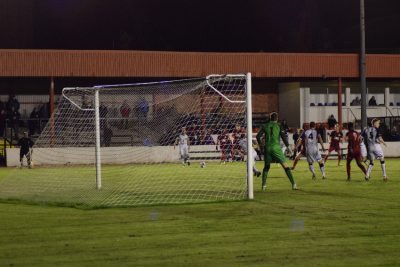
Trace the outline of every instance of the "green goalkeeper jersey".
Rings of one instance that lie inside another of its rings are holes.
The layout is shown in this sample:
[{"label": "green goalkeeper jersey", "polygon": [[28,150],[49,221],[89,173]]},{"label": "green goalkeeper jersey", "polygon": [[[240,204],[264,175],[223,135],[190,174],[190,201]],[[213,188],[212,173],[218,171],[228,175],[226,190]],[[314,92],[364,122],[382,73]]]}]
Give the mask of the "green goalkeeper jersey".
[{"label": "green goalkeeper jersey", "polygon": [[257,135],[257,139],[260,144],[261,142],[261,138],[264,133],[265,139],[265,147],[280,147],[280,139],[281,137],[286,146],[288,146],[288,142],[280,123],[279,123],[275,121],[271,121],[262,126],[258,134]]}]

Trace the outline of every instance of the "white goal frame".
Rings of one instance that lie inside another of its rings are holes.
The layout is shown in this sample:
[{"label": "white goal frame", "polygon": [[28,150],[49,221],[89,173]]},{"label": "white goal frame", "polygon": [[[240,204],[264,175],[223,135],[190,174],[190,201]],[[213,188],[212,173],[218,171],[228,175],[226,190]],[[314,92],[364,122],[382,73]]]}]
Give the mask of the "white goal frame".
[{"label": "white goal frame", "polygon": [[[223,75],[213,74],[206,77],[208,85],[218,94],[230,103],[244,103],[246,106],[246,117],[247,153],[247,195],[248,199],[254,199],[253,172],[253,167],[254,161],[252,153],[253,140],[252,123],[252,91],[251,72],[246,74],[231,74]],[[79,87],[67,87],[62,89],[62,96],[68,100],[80,110],[95,111],[95,149],[96,183],[96,187],[99,191],[102,186],[101,156],[100,121],[100,113],[99,94],[100,90],[112,87],[121,87],[131,85],[129,84],[122,84],[120,85],[100,85],[88,88],[83,88],[86,90],[94,90],[94,108],[83,108],[68,97],[66,93],[73,90],[79,90]],[[225,77],[231,77],[246,78],[246,101],[238,101],[230,99],[214,87],[208,81],[211,78],[221,77],[222,80]],[[148,83],[140,83],[140,85],[149,85],[159,83],[157,82],[152,82]],[[173,81],[169,81],[166,83],[172,83],[178,80],[174,80]]]}]

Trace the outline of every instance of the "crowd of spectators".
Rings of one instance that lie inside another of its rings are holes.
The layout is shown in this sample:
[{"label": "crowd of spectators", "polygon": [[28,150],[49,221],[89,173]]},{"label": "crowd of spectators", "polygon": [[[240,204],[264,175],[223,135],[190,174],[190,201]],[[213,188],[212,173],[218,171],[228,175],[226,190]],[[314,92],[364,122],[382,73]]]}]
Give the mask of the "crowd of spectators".
[{"label": "crowd of spectators", "polygon": [[49,111],[48,104],[42,104],[34,107],[27,121],[27,124],[25,124],[21,117],[20,109],[21,105],[15,94],[10,94],[7,101],[3,102],[0,98],[0,137],[4,137],[6,134],[6,129],[9,128],[12,130],[12,138],[18,141],[20,133],[20,127],[27,127],[29,131],[29,135],[39,134],[41,130],[40,123],[40,119],[47,119],[49,116]]}]

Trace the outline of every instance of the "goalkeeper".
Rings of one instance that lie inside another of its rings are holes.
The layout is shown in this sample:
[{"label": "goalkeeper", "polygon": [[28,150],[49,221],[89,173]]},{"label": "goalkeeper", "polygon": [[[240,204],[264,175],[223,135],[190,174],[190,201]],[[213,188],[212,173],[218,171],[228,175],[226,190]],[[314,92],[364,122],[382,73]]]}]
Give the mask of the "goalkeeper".
[{"label": "goalkeeper", "polygon": [[31,158],[33,142],[28,136],[28,132],[24,132],[24,136],[18,141],[18,145],[20,148],[20,168],[24,167],[23,166],[23,157],[25,156],[27,159],[28,168],[31,168]]},{"label": "goalkeeper", "polygon": [[288,150],[289,146],[287,138],[281,126],[278,122],[278,113],[272,112],[270,116],[270,121],[261,127],[259,132],[256,137],[260,148],[262,147],[262,141],[261,141],[263,134],[265,139],[264,156],[264,167],[262,175],[262,190],[265,191],[266,189],[266,181],[271,162],[276,162],[281,164],[285,171],[292,185],[292,189],[296,191],[297,187],[290,169],[285,163],[286,159],[284,155],[280,146],[280,139],[281,137]]}]

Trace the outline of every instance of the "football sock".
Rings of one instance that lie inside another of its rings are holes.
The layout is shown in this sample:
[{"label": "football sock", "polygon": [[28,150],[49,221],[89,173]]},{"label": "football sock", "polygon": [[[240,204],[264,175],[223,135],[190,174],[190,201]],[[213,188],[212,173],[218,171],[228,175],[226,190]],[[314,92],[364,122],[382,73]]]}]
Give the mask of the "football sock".
[{"label": "football sock", "polygon": [[366,173],[367,172],[365,168],[361,163],[362,162],[357,161],[357,163],[358,167],[362,170],[365,175]]},{"label": "football sock", "polygon": [[292,185],[293,185],[295,184],[293,176],[289,167],[288,167],[286,168],[285,169],[286,175],[287,175]]},{"label": "football sock", "polygon": [[266,164],[263,170],[262,177],[262,184],[263,186],[266,185],[266,181],[269,169],[270,169],[270,164],[267,165]]},{"label": "football sock", "polygon": [[323,163],[319,163],[320,169],[323,175],[325,175],[324,168],[324,164]]},{"label": "football sock", "polygon": [[295,159],[293,163],[292,169],[294,169],[296,166],[299,160],[296,158]]},{"label": "football sock", "polygon": [[381,161],[381,166],[384,178],[385,177],[387,176],[386,171],[385,161]]},{"label": "football sock", "polygon": [[373,164],[371,161],[370,163],[367,170],[366,177],[370,177],[370,174],[373,168]]},{"label": "football sock", "polygon": [[309,168],[313,175],[314,176],[315,176],[315,172],[314,167],[313,165],[309,165]]},{"label": "football sock", "polygon": [[348,179],[350,177],[351,169],[351,161],[347,160],[346,168],[347,172]]}]

